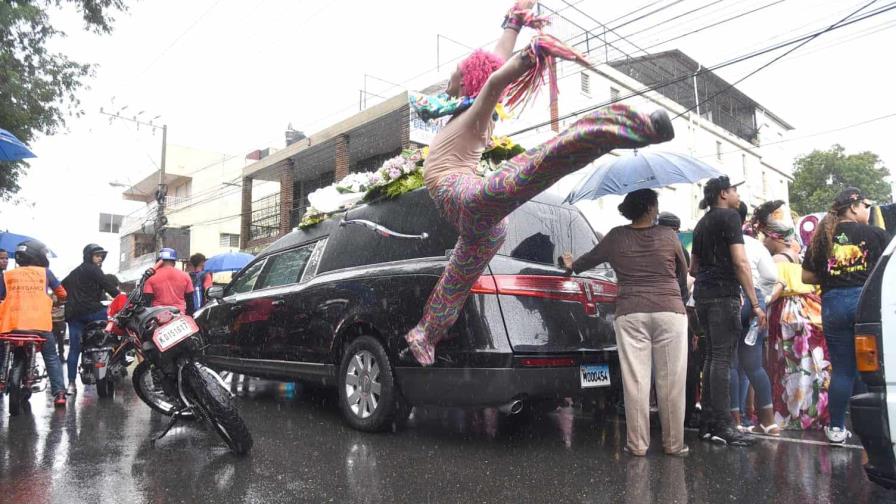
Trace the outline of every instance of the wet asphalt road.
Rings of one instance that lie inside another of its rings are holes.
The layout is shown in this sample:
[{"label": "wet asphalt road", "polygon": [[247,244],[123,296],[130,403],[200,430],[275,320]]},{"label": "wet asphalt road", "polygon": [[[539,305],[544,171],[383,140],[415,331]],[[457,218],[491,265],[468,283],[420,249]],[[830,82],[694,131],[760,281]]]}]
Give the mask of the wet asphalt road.
[{"label": "wet asphalt road", "polygon": [[181,424],[153,447],[149,437],[162,429],[167,421],[143,404],[128,385],[119,387],[115,400],[100,400],[92,387],[82,388],[66,409],[53,409],[49,396],[40,392],[31,399],[31,412],[10,418],[4,397],[0,411],[0,503],[143,502],[156,503],[397,502],[571,502],[680,503],[689,502],[896,503],[896,492],[884,491],[866,480],[861,466],[864,454],[859,447],[831,448],[821,443],[818,432],[787,440],[761,440],[755,448],[724,448],[697,441],[695,432],[686,433],[692,454],[685,459],[663,456],[656,430],[652,449],[644,459],[622,453],[625,425],[619,417],[597,419],[573,406],[509,419],[491,410],[415,409],[408,426],[394,433],[368,434],[349,429],[341,420],[334,394],[298,388],[291,384],[244,379],[236,384],[241,412],[254,436],[255,446],[248,458],[234,458],[215,434],[195,424]]}]

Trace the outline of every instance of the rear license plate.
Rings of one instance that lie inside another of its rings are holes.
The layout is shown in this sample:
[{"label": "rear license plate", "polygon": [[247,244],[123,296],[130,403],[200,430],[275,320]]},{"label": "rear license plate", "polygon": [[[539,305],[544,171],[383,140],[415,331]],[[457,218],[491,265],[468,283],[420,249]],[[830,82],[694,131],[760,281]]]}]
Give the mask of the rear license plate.
[{"label": "rear license plate", "polygon": [[155,330],[153,338],[159,350],[163,352],[198,332],[198,328],[193,320],[188,317],[182,316],[177,318],[165,325]]},{"label": "rear license plate", "polygon": [[581,387],[586,388],[605,387],[611,385],[611,381],[608,364],[584,364],[580,366],[580,371]]}]

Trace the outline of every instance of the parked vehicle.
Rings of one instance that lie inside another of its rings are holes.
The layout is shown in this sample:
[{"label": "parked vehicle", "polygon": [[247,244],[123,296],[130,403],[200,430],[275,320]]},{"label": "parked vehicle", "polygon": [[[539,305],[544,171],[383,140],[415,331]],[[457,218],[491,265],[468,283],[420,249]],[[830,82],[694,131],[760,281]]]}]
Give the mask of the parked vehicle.
[{"label": "parked vehicle", "polygon": [[126,338],[134,349],[140,362],[134,371],[133,382],[137,395],[153,409],[171,417],[168,427],[153,440],[163,437],[179,418],[198,416],[221,437],[235,454],[242,455],[251,449],[253,440],[233,401],[233,397],[218,374],[197,361],[205,345],[198,327],[192,318],[173,307],[145,307],[142,301],[143,285],[155,272],[155,268],[150,268],[144,274],[134,290],[126,296],[121,294],[109,308],[110,318],[106,330],[111,336]]},{"label": "parked vehicle", "polygon": [[88,324],[85,328],[81,343],[81,352],[80,375],[82,383],[96,385],[99,398],[110,398],[114,397],[115,386],[128,376],[128,368],[134,360],[135,350],[131,344],[129,339],[122,335],[116,335],[106,330],[107,321],[96,321]]},{"label": "parked vehicle", "polygon": [[40,371],[36,359],[46,339],[36,334],[23,332],[0,334],[0,344],[4,350],[0,359],[0,393],[9,393],[9,413],[14,416],[29,407],[29,401],[33,390],[42,390],[41,384],[46,375]]},{"label": "parked vehicle", "polygon": [[851,420],[854,429],[860,438],[868,456],[865,470],[870,480],[888,488],[896,488],[896,448],[894,434],[896,430],[896,289],[896,262],[891,262],[896,242],[892,240],[864,286],[857,310],[855,336],[857,367],[863,381],[868,386],[868,392],[853,397],[850,404]]},{"label": "parked vehicle", "polygon": [[620,385],[612,320],[616,290],[612,269],[596,269],[577,277],[564,276],[557,259],[566,250],[578,256],[592,248],[598,237],[578,210],[544,195],[523,205],[509,217],[507,239],[483,276],[477,281],[457,323],[438,347],[435,365],[425,369],[398,359],[405,345],[403,335],[419,321],[427,298],[443,270],[458,235],[439,215],[425,188],[396,199],[359,206],[305,230],[297,230],[273,243],[237,274],[228,286],[211,288],[208,297],[213,301],[195,315],[208,343],[205,359],[213,367],[265,378],[307,381],[338,388],[342,413],[351,427],[368,431],[384,429],[401,420],[413,405],[498,406],[503,412],[518,413],[528,401],[583,395],[593,389]]}]

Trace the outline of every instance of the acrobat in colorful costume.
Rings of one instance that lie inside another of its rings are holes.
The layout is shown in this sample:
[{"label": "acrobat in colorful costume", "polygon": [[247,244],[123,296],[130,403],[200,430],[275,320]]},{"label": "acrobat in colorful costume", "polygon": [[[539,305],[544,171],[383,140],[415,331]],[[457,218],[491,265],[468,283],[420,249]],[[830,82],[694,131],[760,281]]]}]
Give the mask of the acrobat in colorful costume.
[{"label": "acrobat in colorful costume", "polygon": [[[544,81],[554,75],[555,56],[590,67],[584,57],[552,36],[540,33],[547,20],[533,15],[528,8],[532,2],[520,2],[510,11],[503,25],[505,29],[494,54],[477,51],[461,63],[449,82],[446,98],[413,104],[431,118],[453,112],[452,120],[434,137],[424,168],[424,177],[427,188],[442,216],[455,227],[460,236],[445,270],[427,302],[422,319],[405,337],[409,351],[420,365],[427,366],[434,362],[435,348],[456,321],[473,285],[502,244],[505,237],[505,217],[515,209],[566,175],[582,168],[614,148],[635,148],[670,140],[674,135],[670,119],[663,110],[646,115],[620,103],[591,112],[553,139],[503,163],[498,170],[484,177],[477,174],[476,166],[494,127],[492,112],[501,99],[511,108],[526,104]],[[540,30],[526,49],[508,58],[522,25]],[[457,99],[447,104],[454,96],[468,96],[474,99]],[[556,83],[552,78],[550,85],[555,89]]]}]

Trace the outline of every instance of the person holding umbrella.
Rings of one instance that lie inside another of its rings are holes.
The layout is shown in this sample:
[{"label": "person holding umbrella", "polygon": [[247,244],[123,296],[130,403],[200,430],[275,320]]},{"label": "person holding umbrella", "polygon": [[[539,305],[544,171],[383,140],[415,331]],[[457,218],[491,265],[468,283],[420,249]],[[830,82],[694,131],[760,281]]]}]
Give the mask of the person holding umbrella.
[{"label": "person holding umbrella", "polygon": [[650,440],[649,406],[652,368],[656,374],[654,380],[663,436],[663,448],[666,454],[680,456],[689,453],[684,442],[685,396],[687,360],[687,319],[684,300],[688,295],[687,282],[687,263],[678,236],[670,227],[657,225],[658,195],[651,189],[641,189],[628,194],[617,208],[632,224],[614,228],[590,251],[574,261],[568,252],[560,258],[568,274],[585,271],[608,261],[620,280],[614,321],[623,383],[627,433],[626,451],[635,456],[645,456]]}]

